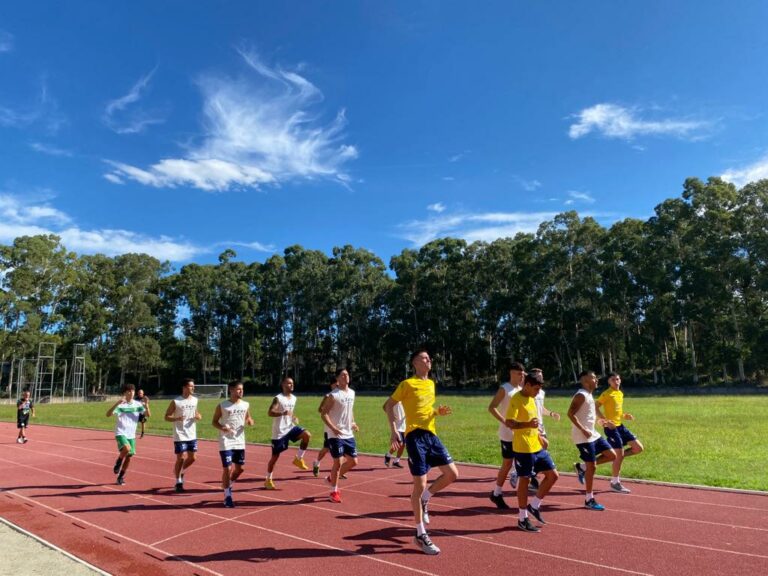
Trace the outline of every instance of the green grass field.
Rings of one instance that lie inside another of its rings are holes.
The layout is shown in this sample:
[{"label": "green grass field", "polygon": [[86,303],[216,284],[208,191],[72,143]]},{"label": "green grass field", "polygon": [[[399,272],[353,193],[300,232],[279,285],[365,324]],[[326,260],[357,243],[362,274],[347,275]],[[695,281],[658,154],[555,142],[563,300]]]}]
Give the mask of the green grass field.
[{"label": "green grass field", "polygon": [[[633,398],[629,392],[625,400],[625,409],[635,415],[636,421],[628,424],[645,446],[646,450],[641,456],[627,459],[623,468],[624,477],[768,491],[768,396],[649,396]],[[455,410],[453,415],[437,419],[438,433],[456,461],[491,464],[500,462],[495,420],[486,412],[490,396],[438,396],[439,402],[448,404]],[[89,403],[85,404],[43,404],[37,406],[37,417],[31,423],[30,438],[34,439],[34,426],[40,423],[112,430],[115,419],[104,416],[111,403]],[[361,429],[357,437],[360,452],[384,453],[389,437],[385,415],[381,408],[386,397],[359,394],[355,406],[356,419]],[[548,417],[545,422],[550,440],[550,451],[560,470],[571,471],[578,454],[570,441],[570,424],[565,417],[570,397],[548,397],[547,406],[565,416],[558,424]],[[271,419],[265,415],[272,397],[248,397],[256,424],[247,431],[248,442],[268,443],[271,435]],[[296,411],[302,424],[314,434],[311,447],[320,448],[322,441],[322,425],[317,410],[320,396],[300,396]],[[151,402],[152,417],[147,424],[146,433],[170,436],[171,426],[162,420],[169,401],[156,399]],[[213,439],[218,435],[210,422],[217,400],[203,399],[199,405],[204,418],[198,425],[198,437]],[[3,403],[0,407],[0,420],[15,421],[15,406]],[[610,466],[601,466],[598,474],[610,475]]]}]

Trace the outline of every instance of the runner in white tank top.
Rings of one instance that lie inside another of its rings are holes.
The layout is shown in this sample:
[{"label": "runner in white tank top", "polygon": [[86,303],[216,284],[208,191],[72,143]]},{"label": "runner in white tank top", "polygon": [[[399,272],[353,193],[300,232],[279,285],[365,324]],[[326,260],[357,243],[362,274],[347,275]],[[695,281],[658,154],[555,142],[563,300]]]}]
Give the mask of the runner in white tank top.
[{"label": "runner in white tank top", "polygon": [[301,470],[309,470],[303,458],[311,438],[310,432],[299,425],[299,420],[295,415],[296,397],[293,393],[294,387],[294,380],[289,377],[284,377],[281,383],[282,393],[275,396],[268,410],[268,416],[273,417],[272,428],[272,454],[268,463],[265,484],[265,489],[275,489],[275,485],[272,477],[275,465],[281,453],[287,449],[290,442],[301,441],[297,455],[292,463]]},{"label": "runner in white tank top", "polygon": [[330,496],[331,502],[340,503],[341,499],[338,485],[339,477],[342,477],[357,464],[357,453],[354,432],[359,430],[354,418],[354,406],[355,392],[349,386],[349,374],[346,369],[339,369],[337,373],[337,388],[324,397],[319,409],[329,441],[329,449],[334,462],[330,475],[327,479],[333,488]]},{"label": "runner in white tank top", "polygon": [[222,480],[222,487],[225,493],[225,499],[224,503],[226,507],[235,507],[232,498],[232,484],[242,473],[245,460],[245,425],[251,426],[254,422],[249,411],[249,403],[243,400],[243,384],[237,381],[229,384],[229,400],[223,402],[218,405],[213,416],[212,425],[219,430],[219,449],[223,467]]},{"label": "runner in white tank top", "polygon": [[495,486],[489,497],[499,509],[510,509],[503,498],[503,485],[511,471],[510,483],[514,489],[517,484],[517,475],[513,468],[514,462],[512,451],[513,432],[506,424],[506,414],[509,406],[510,398],[520,390],[525,377],[525,368],[520,362],[514,362],[510,365],[509,374],[509,382],[502,384],[497,391],[488,407],[489,413],[499,422],[498,435],[501,446],[502,464],[497,475]]},{"label": "runner in white tank top", "polygon": [[181,395],[170,402],[165,414],[164,420],[173,423],[174,451],[176,455],[176,459],[174,467],[175,487],[176,492],[184,492],[184,476],[186,471],[196,460],[197,445],[196,422],[203,417],[197,409],[199,399],[193,395],[195,387],[194,379],[188,378],[183,381]]}]

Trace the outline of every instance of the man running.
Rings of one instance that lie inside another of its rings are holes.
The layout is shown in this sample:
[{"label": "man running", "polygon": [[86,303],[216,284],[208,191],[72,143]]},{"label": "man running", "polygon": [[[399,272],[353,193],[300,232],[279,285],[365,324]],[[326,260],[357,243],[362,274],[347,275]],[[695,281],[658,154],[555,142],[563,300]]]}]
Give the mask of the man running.
[{"label": "man running", "polygon": [[268,463],[265,484],[265,489],[274,490],[273,471],[280,454],[288,448],[290,442],[300,441],[299,449],[292,463],[301,470],[308,470],[308,467],[304,461],[303,457],[311,438],[310,432],[298,425],[300,420],[294,415],[297,398],[293,395],[294,383],[292,378],[285,376],[281,383],[282,393],[275,396],[268,410],[268,415],[273,418],[272,427],[272,455]]},{"label": "man running", "polygon": [[[551,416],[557,423],[562,418],[560,414],[545,407],[544,403],[545,399],[545,393],[543,385],[534,399],[538,410],[539,426],[539,435],[542,440],[543,447],[548,449],[548,443],[547,434],[544,423],[544,416]],[[530,489],[535,490],[540,486],[536,476],[530,478]],[[543,370],[539,368],[532,368],[530,371],[531,374],[540,376],[543,383]]]},{"label": "man running", "polygon": [[114,404],[106,413],[107,417],[117,416],[115,433],[119,454],[112,471],[117,475],[117,485],[125,485],[125,474],[135,453],[135,439],[137,425],[142,414],[149,416],[149,407],[139,402],[134,399],[135,389],[134,384],[126,384],[123,388],[123,397]]},{"label": "man running", "polygon": [[595,429],[595,425],[597,418],[594,398],[592,394],[597,386],[597,377],[593,371],[584,371],[579,374],[580,389],[573,397],[568,412],[568,416],[572,423],[571,439],[579,451],[581,459],[585,462],[585,467],[578,463],[574,464],[580,484],[585,484],[586,491],[585,500],[585,507],[592,510],[601,511],[606,509],[594,499],[593,482],[596,466],[614,460],[616,456],[610,445]]},{"label": "man running", "polygon": [[35,417],[34,403],[30,400],[30,391],[26,389],[22,391],[22,396],[17,403],[17,426],[18,430],[17,443],[23,444],[27,442],[26,431],[29,425],[30,416]]},{"label": "man running", "polygon": [[328,435],[329,451],[334,461],[330,476],[326,479],[332,487],[330,500],[335,503],[342,503],[339,488],[339,478],[344,476],[350,469],[357,465],[358,460],[354,432],[360,430],[355,422],[353,407],[356,393],[349,386],[349,372],[345,369],[341,369],[336,372],[337,380],[337,388],[323,398],[319,410]]},{"label": "man running", "polygon": [[[145,406],[147,409],[149,405],[149,397],[145,395],[145,391],[141,388],[137,388],[135,394],[135,400],[139,402]],[[145,434],[145,425],[148,417],[146,413],[141,415],[139,419],[140,428],[140,432],[139,439],[143,438]]]},{"label": "man running", "polygon": [[[601,394],[596,401],[596,409],[598,417],[605,420],[604,432],[608,442],[615,452],[616,457],[612,464],[612,470],[613,474],[610,485],[613,491],[621,493],[630,493],[631,491],[622,485],[620,475],[623,462],[626,457],[640,454],[644,449],[642,444],[631,431],[624,426],[623,420],[634,421],[634,415],[623,411],[623,403],[624,395],[621,389],[621,376],[613,371],[607,375],[608,389]],[[602,406],[605,410],[605,417],[601,411]]]},{"label": "man running", "polygon": [[[510,428],[515,430],[513,443],[515,464],[518,475],[517,495],[519,512],[518,526],[522,531],[537,532],[541,529],[531,523],[528,514],[532,515],[542,524],[546,524],[540,512],[541,503],[559,477],[553,461],[541,441],[539,430],[539,420],[538,409],[534,399],[542,387],[543,379],[538,374],[527,374],[525,378],[523,388],[510,399],[506,421]],[[538,473],[543,473],[544,477],[531,504],[528,504],[528,481]]]},{"label": "man running", "polygon": [[[440,550],[431,540],[426,530],[426,524],[429,524],[428,503],[432,496],[452,483],[458,478],[458,470],[452,458],[436,434],[435,420],[437,416],[447,416],[453,412],[448,405],[439,405],[435,411],[435,383],[428,377],[431,369],[431,358],[426,350],[421,349],[414,352],[410,359],[416,375],[402,381],[385,405],[390,425],[392,448],[399,448],[400,436],[397,430],[394,406],[397,402],[402,402],[406,417],[405,441],[409,456],[408,461],[413,481],[411,500],[416,526],[415,542],[424,553],[431,555],[439,554]],[[439,467],[441,474],[427,489],[427,474],[432,467]]]},{"label": "man running", "polygon": [[174,468],[175,492],[184,492],[184,476],[186,471],[195,461],[198,448],[196,430],[196,422],[202,419],[201,413],[197,410],[198,398],[193,395],[195,388],[194,380],[190,378],[183,379],[181,395],[170,401],[164,417],[165,421],[172,422],[173,426],[174,451],[176,458]]},{"label": "man running", "polygon": [[520,390],[525,377],[525,368],[520,362],[512,362],[509,369],[509,381],[501,385],[488,406],[488,410],[493,417],[499,421],[498,434],[501,447],[502,464],[497,475],[495,487],[489,498],[499,509],[506,510],[510,508],[503,499],[503,486],[511,471],[510,483],[513,489],[517,489],[517,472],[512,469],[514,462],[513,445],[513,431],[506,422],[506,416],[509,405],[510,398]]},{"label": "man running", "polygon": [[[320,463],[325,456],[329,451],[328,435],[326,431],[324,431],[324,438],[323,445],[316,458],[313,462],[313,476],[318,478],[320,469]],[[331,377],[329,384],[332,392],[337,386],[337,377],[335,373]],[[318,410],[318,412],[321,412],[322,403]]]},{"label": "man running", "polygon": [[235,506],[232,496],[232,486],[242,473],[245,460],[245,425],[252,426],[254,422],[249,411],[249,403],[243,400],[243,384],[239,381],[234,381],[228,385],[229,399],[217,405],[212,421],[212,425],[219,430],[219,451],[223,467],[222,482],[225,497],[224,502],[225,507],[234,508]]}]

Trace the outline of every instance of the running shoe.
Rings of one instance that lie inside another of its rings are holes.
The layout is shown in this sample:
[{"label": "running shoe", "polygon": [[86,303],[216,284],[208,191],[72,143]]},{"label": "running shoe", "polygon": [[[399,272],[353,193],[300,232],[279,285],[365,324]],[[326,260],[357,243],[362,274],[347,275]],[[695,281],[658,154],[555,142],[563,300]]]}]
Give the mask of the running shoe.
[{"label": "running shoe", "polygon": [[275,490],[276,488],[275,484],[271,478],[267,478],[264,485],[265,489],[270,490]]},{"label": "running shoe", "polygon": [[22,438],[17,438],[17,441],[16,442],[20,444],[24,443],[24,439]]},{"label": "running shoe", "polygon": [[22,440],[22,444],[23,442],[24,444],[28,442],[28,440],[25,436]]},{"label": "running shoe", "polygon": [[540,528],[531,523],[529,518],[527,517],[523,520],[518,520],[517,524],[519,529],[528,532],[539,532]]},{"label": "running shoe", "polygon": [[319,462],[313,462],[313,469],[312,467],[314,477],[318,477],[319,475]]},{"label": "running shoe", "polygon": [[424,524],[429,524],[430,520],[428,510],[428,502],[421,498],[420,503],[421,501],[422,515],[422,519]]},{"label": "running shoe", "polygon": [[305,462],[303,458],[295,457],[293,461],[293,465],[302,470],[307,470],[309,469]]},{"label": "running shoe", "polygon": [[403,468],[403,465],[398,461],[393,461],[392,464],[393,467],[401,469]]},{"label": "running shoe", "polygon": [[585,471],[581,465],[581,464],[577,462],[574,465],[575,470],[577,474],[578,480],[579,483],[583,485],[585,484]]},{"label": "running shoe", "polygon": [[546,524],[546,522],[541,515],[540,509],[535,508],[530,504],[528,504],[527,509],[527,510],[536,520],[542,524]]},{"label": "running shoe", "polygon": [[340,494],[341,493],[337,491],[333,491],[332,493],[331,491],[330,498],[331,502],[337,503],[341,503],[342,502]]},{"label": "running shoe", "polygon": [[122,464],[122,458],[118,458],[115,463],[114,467],[113,468],[113,473],[117,475],[120,471]]},{"label": "running shoe", "polygon": [[116,481],[118,485],[123,485],[126,483],[123,475],[121,475],[117,477],[117,481]]},{"label": "running shoe", "polygon": [[235,506],[232,496],[226,496],[224,502],[224,506],[228,508],[234,508]]},{"label": "running shoe", "polygon": [[592,499],[585,501],[585,507],[589,509],[597,511],[601,511],[606,510],[604,506],[596,502],[596,501],[593,497]]},{"label": "running shoe", "polygon": [[517,488],[518,478],[517,472],[513,470],[510,476],[510,478],[509,482],[512,489],[516,489]]},{"label": "running shoe", "polygon": [[611,482],[610,485],[611,489],[615,492],[629,494],[627,493],[631,493],[631,490],[625,487],[620,483],[622,482]]},{"label": "running shoe", "polygon": [[175,492],[179,493],[184,492],[184,486],[182,482],[177,482],[175,485]]},{"label": "running shoe", "polygon": [[346,475],[344,474],[340,474],[339,478],[343,480],[347,480],[348,479]]},{"label": "running shoe", "polygon": [[384,455],[384,462],[385,466],[389,468],[391,465],[391,461],[392,459],[390,454],[388,453]]},{"label": "running shoe", "polygon": [[440,553],[440,549],[433,543],[426,532],[424,534],[420,535],[417,534],[414,538],[414,541],[418,547],[419,546],[424,553],[428,555],[436,555]]},{"label": "running shoe", "polygon": [[506,504],[501,494],[497,495],[492,492],[488,498],[495,504],[498,509],[503,510],[507,510],[511,508]]},{"label": "running shoe", "polygon": [[538,490],[539,486],[539,482],[537,478],[535,476],[530,478],[529,486],[529,490],[534,492]]}]

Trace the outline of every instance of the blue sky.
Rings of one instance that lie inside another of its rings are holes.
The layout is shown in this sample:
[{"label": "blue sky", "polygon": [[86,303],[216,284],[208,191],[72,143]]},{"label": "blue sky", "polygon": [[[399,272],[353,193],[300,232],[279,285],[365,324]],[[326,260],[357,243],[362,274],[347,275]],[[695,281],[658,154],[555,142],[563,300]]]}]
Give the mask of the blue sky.
[{"label": "blue sky", "polygon": [[648,218],[657,203],[679,195],[684,178],[719,175],[739,185],[768,176],[768,36],[764,33],[768,4],[761,0],[730,3],[711,1],[483,2],[221,1],[195,2],[140,0],[128,2],[30,0],[0,5],[0,244],[26,234],[57,233],[69,249],[82,253],[146,252],[175,264],[212,262],[229,246],[245,261],[261,261],[293,244],[325,251],[344,244],[365,247],[384,259],[443,235],[486,241],[535,229],[558,212],[574,209],[607,225],[627,217]]}]

